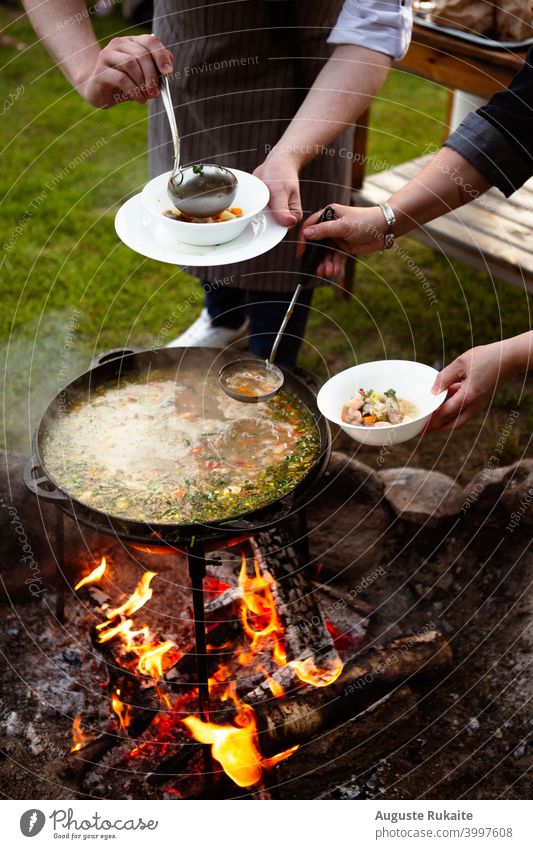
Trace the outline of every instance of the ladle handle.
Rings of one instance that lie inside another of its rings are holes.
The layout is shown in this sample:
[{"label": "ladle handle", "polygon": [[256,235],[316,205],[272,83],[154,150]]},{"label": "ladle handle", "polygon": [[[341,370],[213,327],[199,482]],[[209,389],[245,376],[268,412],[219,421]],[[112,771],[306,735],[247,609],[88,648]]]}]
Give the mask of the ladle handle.
[{"label": "ladle handle", "polygon": [[175,160],[173,171],[179,170],[180,161],[179,138],[177,125],[171,96],[168,76],[161,74],[159,76],[161,97],[167,116],[171,130],[172,136],[172,140],[174,148]]},{"label": "ladle handle", "polygon": [[[279,345],[293,312],[302,290],[314,275],[321,260],[326,251],[331,248],[332,243],[328,240],[322,242],[314,241],[308,243],[301,261],[299,271],[298,284],[276,337],[268,360],[270,363],[274,363]],[[326,207],[319,218],[317,223],[335,219],[335,213],[332,207]]]},{"label": "ladle handle", "polygon": [[[300,264],[298,284],[304,287],[314,275],[318,266],[324,255],[332,247],[332,243],[329,239],[322,242],[318,241],[310,241],[308,242]],[[333,220],[335,219],[335,212],[332,207],[328,206],[323,211],[316,223]]]}]

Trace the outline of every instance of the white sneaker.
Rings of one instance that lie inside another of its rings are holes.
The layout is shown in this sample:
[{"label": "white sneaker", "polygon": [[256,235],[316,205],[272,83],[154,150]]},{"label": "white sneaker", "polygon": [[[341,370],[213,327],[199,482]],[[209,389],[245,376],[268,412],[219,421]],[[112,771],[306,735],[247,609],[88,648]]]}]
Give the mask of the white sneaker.
[{"label": "white sneaker", "polygon": [[230,328],[222,326],[213,326],[207,308],[203,308],[201,314],[191,326],[177,338],[168,343],[165,347],[206,347],[225,348],[233,343],[237,343],[235,347],[246,348],[248,344],[249,320],[245,320],[240,328]]}]

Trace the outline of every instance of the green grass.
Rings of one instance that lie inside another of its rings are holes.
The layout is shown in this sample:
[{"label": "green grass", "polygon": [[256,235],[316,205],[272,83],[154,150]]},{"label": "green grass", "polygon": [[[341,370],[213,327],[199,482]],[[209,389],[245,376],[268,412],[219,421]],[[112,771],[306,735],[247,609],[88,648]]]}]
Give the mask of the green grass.
[{"label": "green grass", "polygon": [[[56,393],[64,337],[74,308],[82,311],[68,363],[70,374],[86,367],[94,351],[129,344],[152,344],[171,312],[180,305],[175,335],[197,315],[199,302],[189,296],[197,290],[192,279],[174,267],[145,260],[118,242],[112,221],[120,203],[143,185],[147,175],[146,110],[129,102],[107,111],[94,110],[74,92],[37,41],[30,25],[15,12],[0,8],[0,23],[4,33],[28,45],[23,51],[3,46],[0,82],[0,112],[4,107],[0,180],[1,197],[0,248],[11,240],[12,250],[2,250],[1,280],[0,343],[9,374],[5,395],[7,429],[3,439],[12,447],[25,444],[46,398]],[[430,283],[438,301],[432,306],[407,263],[392,252],[360,258],[353,300],[337,300],[330,289],[318,291],[301,362],[323,372],[352,362],[385,355],[420,358],[429,362],[452,358],[468,347],[529,329],[530,300],[522,291],[436,253],[406,237],[401,244]],[[446,90],[394,70],[373,109],[368,169],[379,170],[422,154],[429,145],[438,145],[443,139]],[[119,16],[93,22],[102,41],[126,26]],[[25,91],[6,111],[6,104],[21,85]],[[31,410],[27,416],[27,390],[31,391]],[[80,155],[85,161],[76,167],[69,166]],[[57,186],[49,191],[46,184],[55,179]]]}]

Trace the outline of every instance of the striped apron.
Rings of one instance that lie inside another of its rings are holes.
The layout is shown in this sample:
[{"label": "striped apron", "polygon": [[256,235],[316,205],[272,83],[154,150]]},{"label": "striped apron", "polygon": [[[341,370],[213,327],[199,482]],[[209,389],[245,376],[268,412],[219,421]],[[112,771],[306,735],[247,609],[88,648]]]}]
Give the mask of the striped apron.
[{"label": "striped apron", "polygon": [[[181,160],[184,165],[196,162],[213,162],[251,172],[263,162],[269,150],[280,138],[330,54],[326,40],[342,6],[342,0],[303,0],[299,2],[252,0],[213,0],[209,3],[190,0],[154,0],[154,32],[174,55],[174,71],[171,86],[181,140]],[[301,191],[304,216],[333,201],[345,204],[349,202],[350,167],[353,133],[351,127],[301,171]],[[278,247],[253,260],[209,271],[209,278],[229,277],[232,286],[254,291],[290,291],[295,287],[294,229]],[[150,177],[171,169],[173,151],[170,133],[160,98],[150,101],[149,139]],[[206,270],[187,267],[187,271],[196,276],[206,276]]]}]

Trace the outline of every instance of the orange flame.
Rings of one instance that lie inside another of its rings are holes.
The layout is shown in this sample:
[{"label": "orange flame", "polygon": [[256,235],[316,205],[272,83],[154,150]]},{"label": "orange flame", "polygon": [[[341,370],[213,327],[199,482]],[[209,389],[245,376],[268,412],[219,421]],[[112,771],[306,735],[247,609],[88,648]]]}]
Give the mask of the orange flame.
[{"label": "orange flame", "polygon": [[343,663],[337,655],[329,663],[322,667],[317,667],[312,656],[302,661],[290,661],[288,665],[293,669],[300,680],[315,687],[323,687],[331,685],[340,675],[343,669]]},{"label": "orange flame", "polygon": [[118,718],[122,731],[126,730],[131,720],[131,713],[129,705],[124,704],[120,699],[120,691],[118,688],[112,695],[111,700],[112,708]]},{"label": "orange flame", "polygon": [[195,716],[186,717],[183,722],[197,741],[211,745],[212,755],[221,765],[228,776],[240,787],[249,787],[259,782],[263,769],[268,769],[291,755],[298,747],[296,746],[271,758],[263,758],[259,750],[255,712],[252,707],[239,702],[232,688],[229,694],[238,709],[233,724],[219,724],[203,721]]},{"label": "orange flame", "polygon": [[168,640],[162,643],[154,645],[150,644],[135,646],[135,652],[139,656],[138,671],[142,674],[151,675],[156,683],[163,674],[163,656],[176,644],[172,641]]},{"label": "orange flame", "polygon": [[105,572],[106,568],[106,560],[105,556],[103,556],[99,565],[88,575],[77,583],[73,590],[76,591],[82,587],[85,586],[97,583],[101,580]]},{"label": "orange flame", "polygon": [[[127,619],[112,627],[109,627],[98,636],[98,641],[102,643],[110,640],[116,637],[120,637],[123,641],[128,652],[136,647],[135,640],[141,636],[146,640],[149,634],[149,628],[145,626],[137,630],[133,630],[133,619]],[[97,629],[110,624],[110,620],[97,626]]]},{"label": "orange flame", "polygon": [[73,745],[70,750],[72,752],[78,751],[85,745],[92,740],[91,736],[84,733],[81,727],[81,715],[77,715],[73,721],[72,734]]},{"label": "orange flame", "polygon": [[112,619],[122,616],[130,616],[147,603],[151,598],[153,594],[153,590],[150,586],[151,582],[158,573],[152,572],[145,572],[141,578],[136,588],[129,598],[120,606],[114,609],[107,611],[108,621],[104,622],[97,626],[99,630],[110,624]]},{"label": "orange flame", "polygon": [[276,698],[280,698],[285,695],[285,691],[282,685],[272,677],[268,673],[264,667],[258,664],[258,671],[263,674],[268,685],[272,693]]},{"label": "orange flame", "polygon": [[241,619],[244,631],[251,640],[251,651],[248,657],[242,655],[240,661],[242,665],[247,665],[260,643],[270,637],[274,642],[274,657],[280,665],[285,665],[286,657],[282,642],[284,631],[277,613],[271,587],[273,580],[267,573],[261,574],[260,567],[256,556],[254,556],[254,574],[249,576],[247,570],[247,561],[243,551],[241,568],[239,578],[239,586],[242,594],[241,613]]}]

